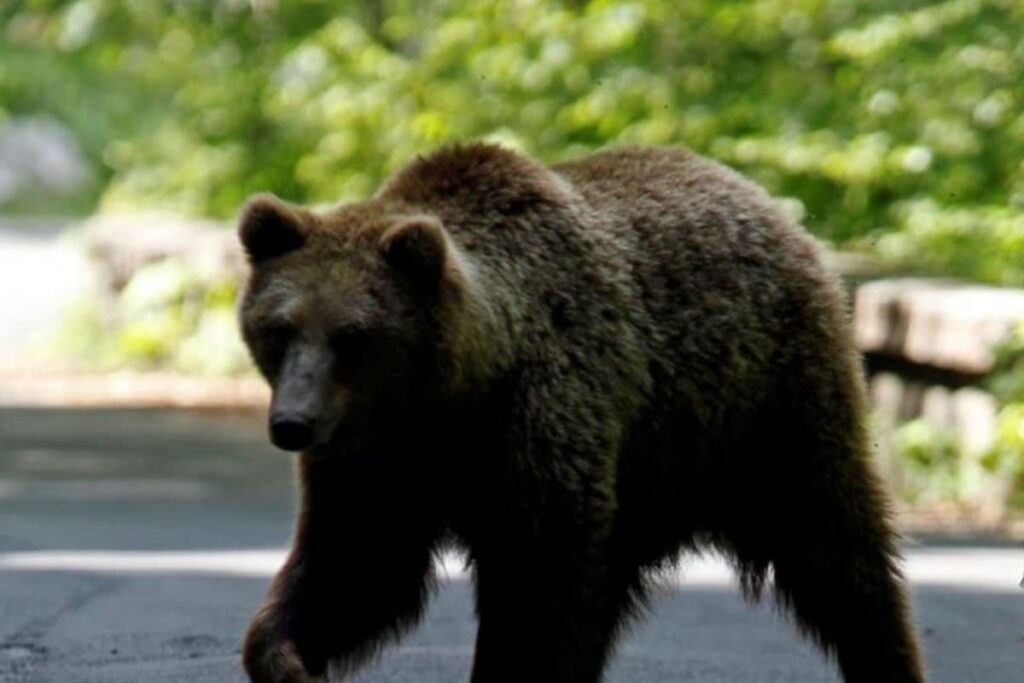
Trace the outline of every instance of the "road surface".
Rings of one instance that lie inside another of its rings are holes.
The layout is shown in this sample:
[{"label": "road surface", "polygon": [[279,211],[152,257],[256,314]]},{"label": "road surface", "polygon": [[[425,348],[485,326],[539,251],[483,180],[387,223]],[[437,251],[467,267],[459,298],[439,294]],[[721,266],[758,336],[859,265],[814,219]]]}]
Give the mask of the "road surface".
[{"label": "road surface", "polygon": [[[244,419],[161,413],[38,411],[0,410],[0,683],[243,682],[237,653],[241,634],[283,552],[290,530],[293,494],[288,456],[268,448],[260,426]],[[709,682],[714,683],[838,681],[831,667],[769,606],[750,608],[738,598],[727,569],[719,560],[696,560],[666,577],[663,593],[650,618],[632,632],[618,653],[608,679],[613,683]],[[1024,665],[1024,592],[1018,586],[1024,565],[1022,548],[955,544],[911,544],[908,554],[916,608],[933,683],[1020,683]],[[440,589],[422,627],[355,679],[360,683],[448,683],[468,678],[475,629],[469,588],[456,557],[446,564],[451,579]]]}]

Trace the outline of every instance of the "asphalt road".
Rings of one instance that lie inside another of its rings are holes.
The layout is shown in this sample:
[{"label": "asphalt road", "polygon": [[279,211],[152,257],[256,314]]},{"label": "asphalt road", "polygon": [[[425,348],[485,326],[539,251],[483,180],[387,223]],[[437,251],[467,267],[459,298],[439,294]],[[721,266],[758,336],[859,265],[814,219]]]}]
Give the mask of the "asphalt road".
[{"label": "asphalt road", "polygon": [[[217,683],[244,681],[238,662],[239,637],[282,555],[290,529],[293,498],[289,457],[266,446],[260,426],[238,418],[215,418],[177,413],[122,413],[0,410],[0,683],[172,682]],[[666,578],[664,592],[650,618],[629,635],[608,677],[612,683],[705,681],[713,683],[838,681],[831,668],[770,606],[748,607],[738,598],[725,565],[715,559],[694,561]],[[1024,570],[1024,549],[963,544],[915,544],[908,547],[908,570],[915,583],[914,599],[933,682],[1020,683],[1024,669],[1024,592],[1017,585]],[[454,557],[447,568],[451,577],[436,597],[422,627],[356,678],[361,683],[444,683],[467,679],[475,630],[469,586]]]}]

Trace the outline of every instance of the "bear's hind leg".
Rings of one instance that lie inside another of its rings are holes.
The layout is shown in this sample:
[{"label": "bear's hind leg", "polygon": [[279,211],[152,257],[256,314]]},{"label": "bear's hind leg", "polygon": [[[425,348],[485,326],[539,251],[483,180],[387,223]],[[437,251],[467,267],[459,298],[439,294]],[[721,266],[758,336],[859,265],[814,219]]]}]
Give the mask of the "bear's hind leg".
[{"label": "bear's hind leg", "polygon": [[767,514],[757,524],[758,560],[768,559],[774,571],[775,592],[780,604],[790,609],[802,630],[836,658],[846,683],[922,683],[924,679],[919,647],[915,637],[903,580],[899,568],[898,536],[888,518],[888,502],[870,458],[862,386],[853,362],[846,369],[833,361],[789,394],[791,401],[781,403],[788,415],[775,421],[769,436],[776,447],[770,458],[771,477],[763,478],[762,503]]},{"label": "bear's hind leg", "polygon": [[[846,683],[922,683],[923,678],[919,651],[913,632],[892,532],[884,526],[856,517],[845,517],[841,511],[820,509],[812,523],[798,524],[789,529],[791,534],[773,554],[775,591],[780,603],[792,610],[801,628],[836,658]],[[872,504],[863,503],[865,513]]]}]

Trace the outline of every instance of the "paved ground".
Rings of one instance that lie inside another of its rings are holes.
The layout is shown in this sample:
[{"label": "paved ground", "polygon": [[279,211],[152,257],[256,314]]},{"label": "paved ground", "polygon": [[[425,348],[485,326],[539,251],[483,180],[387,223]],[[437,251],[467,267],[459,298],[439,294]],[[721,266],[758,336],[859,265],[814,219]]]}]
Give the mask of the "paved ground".
[{"label": "paved ground", "polygon": [[[100,413],[0,410],[0,683],[172,682],[209,683],[242,682],[237,653],[239,636],[279,560],[288,535],[293,502],[288,457],[266,447],[260,427],[239,419],[218,419],[175,413]],[[720,562],[706,561],[690,564],[682,589],[672,576],[651,619],[632,634],[617,658],[610,677],[612,683],[695,681],[739,683],[837,681],[829,666],[768,607],[748,608],[738,599]],[[1024,668],[1024,592],[1016,586],[1024,569],[1024,549],[946,543],[911,546],[909,569],[933,682],[1019,683]],[[444,683],[467,679],[474,629],[468,585],[453,561],[450,572],[454,577],[439,593],[422,628],[358,678],[359,683]]]}]

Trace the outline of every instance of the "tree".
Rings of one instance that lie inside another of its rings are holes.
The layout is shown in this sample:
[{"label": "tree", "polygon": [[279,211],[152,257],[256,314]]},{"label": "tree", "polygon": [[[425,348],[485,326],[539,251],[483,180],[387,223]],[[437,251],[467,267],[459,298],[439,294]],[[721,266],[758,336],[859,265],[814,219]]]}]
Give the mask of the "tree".
[{"label": "tree", "polygon": [[356,2],[200,0],[38,0],[0,10],[6,33],[0,87],[8,114],[47,111],[78,131],[104,182],[102,207],[161,207],[201,215],[230,216],[251,191],[270,190],[295,201],[329,203],[365,196],[399,163],[448,140],[481,137],[499,139],[548,160],[560,160],[615,142],[689,146],[735,166],[767,185],[820,236],[836,244],[870,249],[919,266],[996,282],[1020,284],[1024,225],[1024,54],[1016,28],[1024,24],[1024,6],[1013,0],[896,0],[606,1],[503,0],[499,2],[382,0]]}]

